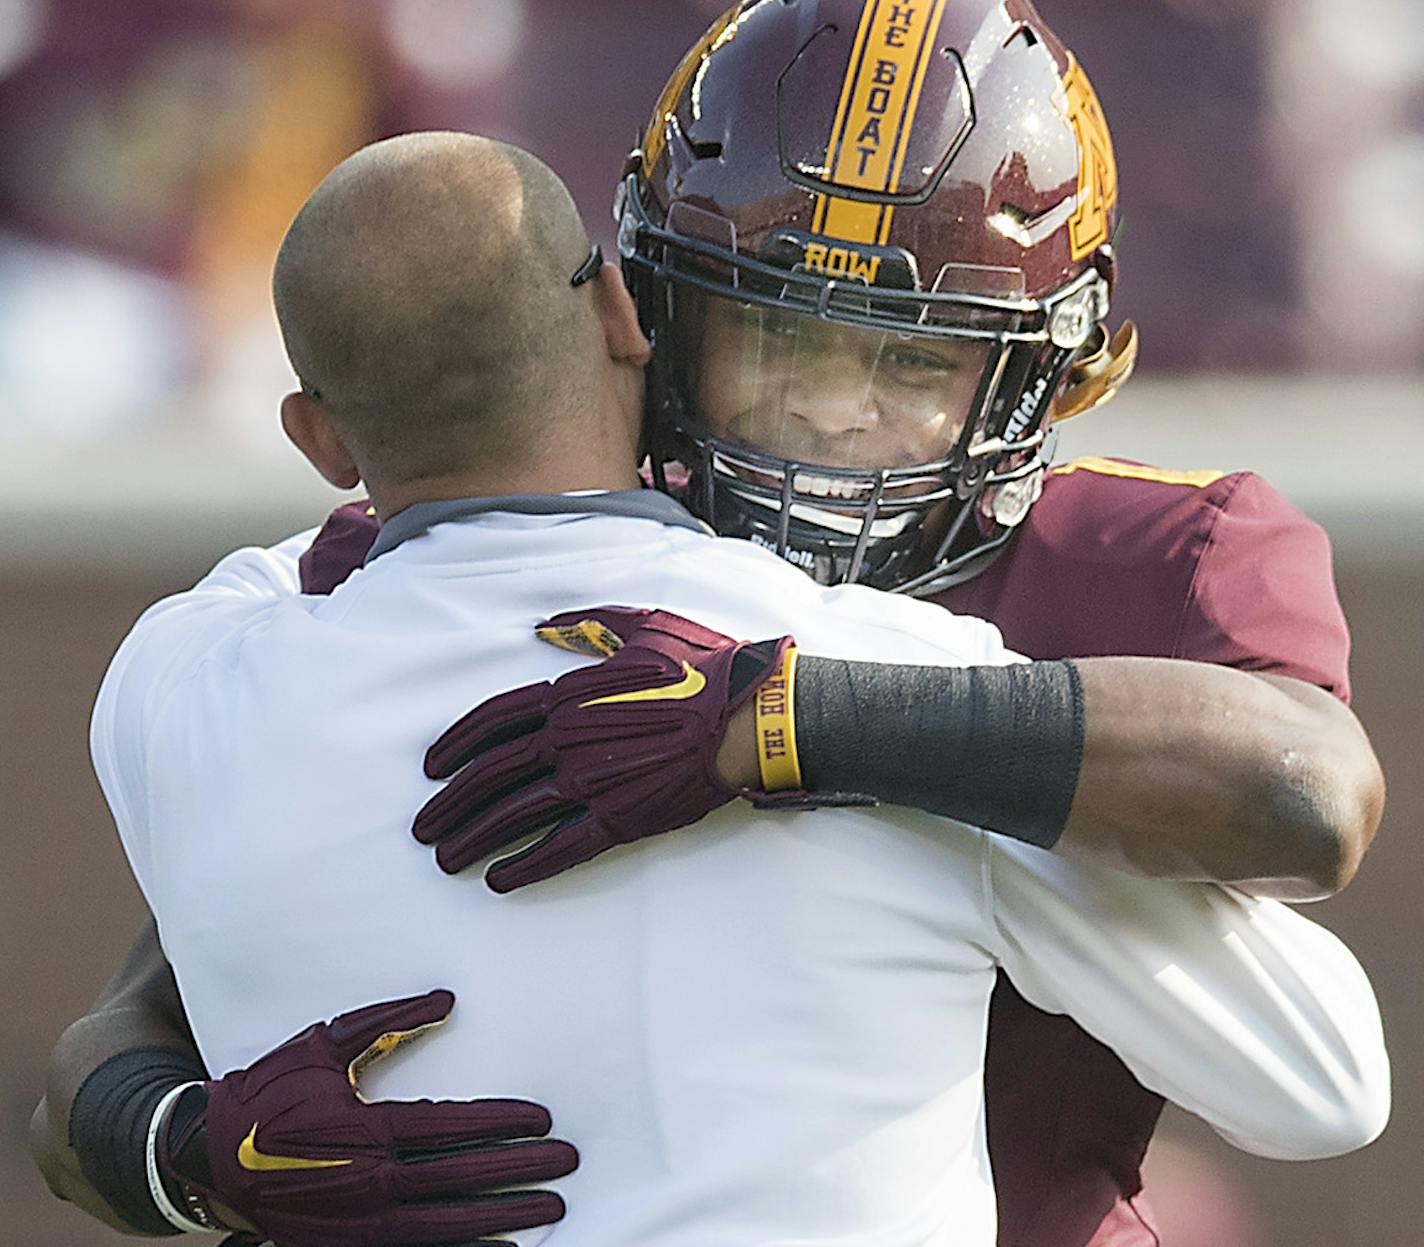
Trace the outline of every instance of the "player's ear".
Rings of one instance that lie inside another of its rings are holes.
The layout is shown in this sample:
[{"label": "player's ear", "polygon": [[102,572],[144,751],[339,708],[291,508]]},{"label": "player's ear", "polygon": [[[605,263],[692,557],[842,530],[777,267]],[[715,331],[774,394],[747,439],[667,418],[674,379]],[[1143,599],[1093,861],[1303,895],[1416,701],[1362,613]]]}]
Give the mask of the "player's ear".
[{"label": "player's ear", "polygon": [[287,395],[281,402],[281,422],[287,437],[326,480],[338,489],[352,489],[361,483],[361,473],[331,422],[329,415],[319,401],[303,392],[295,392]]},{"label": "player's ear", "polygon": [[595,303],[603,329],[609,357],[616,361],[642,367],[651,360],[651,346],[639,324],[635,305],[617,265],[605,262],[593,282]]}]

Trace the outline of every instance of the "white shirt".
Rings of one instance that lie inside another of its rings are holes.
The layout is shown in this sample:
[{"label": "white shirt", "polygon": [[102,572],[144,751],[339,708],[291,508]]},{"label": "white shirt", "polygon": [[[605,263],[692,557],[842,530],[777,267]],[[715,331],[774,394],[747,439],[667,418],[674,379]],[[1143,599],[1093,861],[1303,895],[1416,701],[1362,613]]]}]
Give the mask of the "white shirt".
[{"label": "white shirt", "polygon": [[1203,1116],[1231,1142],[1269,1157],[1321,1157],[1364,1144],[1384,1125],[1389,1078],[1375,1002],[1363,972],[1336,938],[1285,907],[1213,887],[1166,884],[1082,867],[1033,848],[901,808],[762,816],[740,802],[685,830],[612,852],[549,882],[500,898],[474,873],[449,879],[407,831],[415,811],[437,790],[420,769],[428,743],[467,709],[498,691],[563,674],[582,660],[534,640],[532,624],[554,612],[608,603],[666,608],[743,638],[794,632],[807,653],[943,665],[1013,661],[992,625],[862,588],[825,589],[766,551],[643,518],[495,513],[443,523],[378,557],[327,598],[298,595],[295,560],[311,536],[229,556],[196,588],[151,607],[121,647],[101,688],[91,735],[95,766],[174,969],[203,1057],[216,1074],[244,1065],[314,1020],[381,999],[447,985],[460,999],[450,1024],[371,1073],[367,1093],[394,1097],[519,1095],[551,1105],[558,1134],[578,1143],[582,1168],[559,1184],[571,1211],[556,1233],[561,1247],[991,1247],[996,1218],[982,1123],[983,1049],[988,996],[1001,964],[1032,1003],[1072,1015],[1119,1053],[1143,1083]]}]

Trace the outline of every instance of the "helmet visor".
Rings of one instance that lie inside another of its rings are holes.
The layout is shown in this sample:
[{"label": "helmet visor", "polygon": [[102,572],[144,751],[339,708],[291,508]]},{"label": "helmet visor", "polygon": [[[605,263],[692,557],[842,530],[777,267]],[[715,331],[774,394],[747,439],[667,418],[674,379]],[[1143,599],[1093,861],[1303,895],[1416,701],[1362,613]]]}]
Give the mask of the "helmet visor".
[{"label": "helmet visor", "polygon": [[899,468],[942,463],[950,457],[973,418],[981,378],[989,362],[991,345],[983,340],[914,334],[827,320],[809,314],[683,287],[676,290],[676,339],[680,386],[696,433],[793,463],[838,469]]}]

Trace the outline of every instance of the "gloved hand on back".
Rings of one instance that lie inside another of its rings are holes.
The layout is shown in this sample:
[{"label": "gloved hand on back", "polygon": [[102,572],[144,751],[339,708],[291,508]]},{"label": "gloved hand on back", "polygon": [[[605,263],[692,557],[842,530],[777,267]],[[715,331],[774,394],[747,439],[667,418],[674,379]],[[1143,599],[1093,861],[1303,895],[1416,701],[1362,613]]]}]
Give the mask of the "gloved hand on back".
[{"label": "gloved hand on back", "polygon": [[457,721],[429,748],[425,773],[451,782],[421,809],[411,830],[419,841],[436,846],[437,862],[449,874],[543,831],[532,844],[495,862],[485,874],[490,888],[503,893],[550,877],[614,847],[690,824],[751,789],[734,787],[717,771],[717,756],[732,716],[773,679],[795,644],[789,635],[757,643],[741,642],[668,612],[603,606],[559,615],[536,627],[541,640],[603,662],[494,697]]}]

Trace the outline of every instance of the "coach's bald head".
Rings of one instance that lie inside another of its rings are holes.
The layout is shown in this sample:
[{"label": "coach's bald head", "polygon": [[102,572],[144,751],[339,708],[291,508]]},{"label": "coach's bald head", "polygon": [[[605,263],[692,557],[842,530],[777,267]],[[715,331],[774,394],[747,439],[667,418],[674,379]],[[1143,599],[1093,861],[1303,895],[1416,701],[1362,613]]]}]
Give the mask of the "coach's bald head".
[{"label": "coach's bald head", "polygon": [[589,286],[573,287],[571,277],[590,254],[588,238],[568,190],[547,166],[522,149],[475,135],[438,132],[402,136],[368,146],[339,165],[312,194],[291,225],[277,258],[273,291],[285,345],[304,390],[283,402],[283,422],[290,436],[330,481],[348,487],[362,477],[385,514],[426,497],[630,486],[646,344],[615,268],[607,265]]}]

